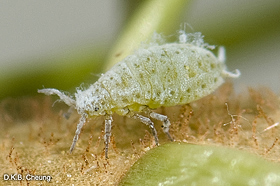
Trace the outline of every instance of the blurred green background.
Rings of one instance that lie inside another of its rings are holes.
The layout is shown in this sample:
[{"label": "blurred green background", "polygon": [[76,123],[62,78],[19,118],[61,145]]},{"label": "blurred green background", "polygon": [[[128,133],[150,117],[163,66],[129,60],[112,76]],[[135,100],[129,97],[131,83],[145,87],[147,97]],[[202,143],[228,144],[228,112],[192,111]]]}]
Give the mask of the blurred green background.
[{"label": "blurred green background", "polygon": [[[66,0],[52,1],[5,1],[0,2],[0,99],[37,94],[37,89],[48,87],[74,92],[76,87],[83,83],[87,85],[93,83],[104,70],[104,66],[115,43],[132,16],[145,1],[70,1]],[[180,23],[188,23],[191,27],[186,28],[188,32],[202,32],[207,43],[218,45],[224,45],[227,50],[227,63],[229,70],[240,69],[242,77],[234,81],[237,92],[246,90],[248,86],[266,85],[279,94],[280,86],[280,10],[280,1],[272,0],[264,0],[230,1],[215,0],[209,1],[197,0],[191,1],[178,12],[177,19],[167,28],[157,30],[166,35],[176,34],[180,27]]]}]

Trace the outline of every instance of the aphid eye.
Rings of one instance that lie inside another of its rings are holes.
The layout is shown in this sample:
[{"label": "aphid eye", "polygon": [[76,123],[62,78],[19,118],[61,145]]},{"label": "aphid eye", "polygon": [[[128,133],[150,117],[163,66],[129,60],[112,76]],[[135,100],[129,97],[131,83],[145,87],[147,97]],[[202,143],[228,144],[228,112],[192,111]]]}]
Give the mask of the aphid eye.
[{"label": "aphid eye", "polygon": [[95,111],[98,111],[100,109],[97,107],[95,107]]}]

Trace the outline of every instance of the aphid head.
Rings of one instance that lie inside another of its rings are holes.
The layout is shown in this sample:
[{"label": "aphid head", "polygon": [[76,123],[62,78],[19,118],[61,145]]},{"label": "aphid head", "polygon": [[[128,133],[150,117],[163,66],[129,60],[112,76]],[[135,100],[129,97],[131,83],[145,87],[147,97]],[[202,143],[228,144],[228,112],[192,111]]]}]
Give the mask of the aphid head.
[{"label": "aphid head", "polygon": [[90,116],[95,116],[104,115],[106,114],[104,104],[104,96],[99,94],[96,94],[95,91],[90,90],[92,89],[88,89],[84,91],[80,90],[77,90],[77,93],[75,93],[76,101],[76,108],[79,114],[86,113]]}]

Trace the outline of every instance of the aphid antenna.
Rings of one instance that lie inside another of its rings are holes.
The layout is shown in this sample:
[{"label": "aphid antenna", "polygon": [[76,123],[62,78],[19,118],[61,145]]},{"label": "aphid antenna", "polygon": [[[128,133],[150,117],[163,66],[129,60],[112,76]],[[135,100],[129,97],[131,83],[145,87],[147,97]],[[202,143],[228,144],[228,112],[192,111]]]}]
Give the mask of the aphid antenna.
[{"label": "aphid antenna", "polygon": [[47,89],[40,89],[39,88],[38,93],[43,93],[47,95],[55,95],[55,94],[59,96],[62,101],[69,106],[74,106],[76,105],[76,101],[68,96],[67,96],[63,93],[56,89],[49,88]]}]

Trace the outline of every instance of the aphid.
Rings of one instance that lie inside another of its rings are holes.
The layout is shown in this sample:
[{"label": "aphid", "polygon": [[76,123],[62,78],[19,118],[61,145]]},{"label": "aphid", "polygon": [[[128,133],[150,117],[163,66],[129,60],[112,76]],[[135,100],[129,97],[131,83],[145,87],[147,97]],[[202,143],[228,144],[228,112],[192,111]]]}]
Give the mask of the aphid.
[{"label": "aphid", "polygon": [[[104,137],[105,145],[105,157],[108,158],[108,148],[110,141],[111,132],[112,114],[115,113],[136,119],[149,126],[155,139],[155,144],[158,145],[157,131],[149,117],[162,121],[164,133],[172,140],[169,131],[170,122],[167,116],[156,113],[151,110],[162,106],[172,106],[184,104],[197,100],[211,93],[224,82],[224,77],[230,77],[237,78],[241,74],[238,70],[234,73],[226,71],[225,58],[225,51],[223,47],[219,47],[218,58],[206,48],[213,49],[213,46],[203,43],[203,36],[199,33],[187,34],[183,31],[180,31],[179,42],[175,43],[157,44],[153,42],[140,48],[115,65],[86,90],[78,90],[75,94],[75,99],[68,96],[56,89],[42,89],[37,92],[49,95],[56,94],[68,105],[75,108],[81,117],[76,130],[72,145],[70,149],[71,154],[79,137],[80,131],[88,117],[105,116],[105,133]],[[148,117],[140,115],[139,112],[147,113]]]}]

